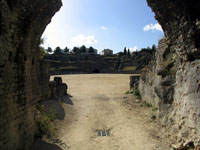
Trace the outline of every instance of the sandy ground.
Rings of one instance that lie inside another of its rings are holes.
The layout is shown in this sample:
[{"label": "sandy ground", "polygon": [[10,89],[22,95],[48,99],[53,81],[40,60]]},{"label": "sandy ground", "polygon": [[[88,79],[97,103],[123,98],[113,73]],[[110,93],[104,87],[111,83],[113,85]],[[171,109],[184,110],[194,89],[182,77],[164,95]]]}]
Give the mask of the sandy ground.
[{"label": "sandy ground", "polygon": [[[151,119],[152,113],[152,108],[144,107],[140,107],[141,103],[135,103],[136,98],[129,94],[124,93],[129,90],[129,75],[111,74],[91,74],[87,75],[62,75],[63,81],[68,84],[68,94],[72,96],[68,99],[69,104],[62,103],[65,113],[64,120],[60,121],[61,120],[54,121],[54,131],[57,138],[65,144],[64,149],[69,150],[169,150],[168,143],[160,127]],[[99,137],[96,130],[110,130],[110,136],[106,137]]]}]

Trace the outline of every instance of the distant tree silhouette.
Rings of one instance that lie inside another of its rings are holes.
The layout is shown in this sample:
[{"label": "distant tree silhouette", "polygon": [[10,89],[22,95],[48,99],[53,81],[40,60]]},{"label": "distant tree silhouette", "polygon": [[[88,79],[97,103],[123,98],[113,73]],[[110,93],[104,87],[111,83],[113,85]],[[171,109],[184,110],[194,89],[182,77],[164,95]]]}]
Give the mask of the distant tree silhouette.
[{"label": "distant tree silhouette", "polygon": [[151,49],[148,45],[147,50],[150,51],[151,51]]},{"label": "distant tree silhouette", "polygon": [[152,46],[152,51],[156,51],[156,47],[154,43]]},{"label": "distant tree silhouette", "polygon": [[69,53],[69,48],[66,46],[64,49],[64,53]]},{"label": "distant tree silhouette", "polygon": [[124,55],[124,53],[123,52],[119,52],[118,55],[120,57]]},{"label": "distant tree silhouette", "polygon": [[82,53],[86,53],[87,51],[87,47],[86,49],[85,45],[84,45],[80,47],[80,52]]},{"label": "distant tree silhouette", "polygon": [[124,55],[127,55],[127,51],[125,46],[124,51]]},{"label": "distant tree silhouette", "polygon": [[130,50],[128,48],[128,52],[127,55],[130,56]]},{"label": "distant tree silhouette", "polygon": [[78,47],[74,47],[72,50],[73,53],[75,54],[79,54],[80,53],[80,49]]},{"label": "distant tree silhouette", "polygon": [[62,51],[60,47],[59,46],[55,48],[54,53],[55,54],[62,54],[62,52],[60,51]]},{"label": "distant tree silhouette", "polygon": [[47,53],[52,53],[53,51],[51,47],[48,47],[46,50]]},{"label": "distant tree silhouette", "polygon": [[141,51],[147,51],[151,52],[156,51],[156,46],[154,45],[153,44],[151,49],[149,46],[146,48],[142,48]]},{"label": "distant tree silhouette", "polygon": [[93,47],[89,47],[88,52],[91,54],[93,54],[95,50],[94,49]]}]

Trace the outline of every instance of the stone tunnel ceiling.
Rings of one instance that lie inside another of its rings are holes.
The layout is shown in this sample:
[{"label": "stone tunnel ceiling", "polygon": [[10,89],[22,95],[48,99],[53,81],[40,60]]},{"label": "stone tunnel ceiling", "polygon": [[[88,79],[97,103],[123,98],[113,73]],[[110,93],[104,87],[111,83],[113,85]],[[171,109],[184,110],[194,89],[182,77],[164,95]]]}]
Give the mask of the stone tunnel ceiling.
[{"label": "stone tunnel ceiling", "polygon": [[[0,132],[1,134],[0,141],[2,149],[27,149],[33,140],[33,136],[37,131],[36,124],[34,119],[35,111],[35,104],[42,99],[40,80],[39,51],[38,47],[40,38],[45,28],[50,21],[52,17],[60,8],[62,4],[60,0],[1,0],[0,7],[0,48],[1,52],[0,61],[0,116],[1,120],[0,125]],[[157,104],[159,108],[159,113],[162,123],[169,127],[169,129],[178,129],[177,136],[187,135],[186,137],[182,137],[185,141],[188,138],[195,140],[200,136],[200,101],[199,103],[200,92],[199,83],[200,79],[199,75],[200,71],[199,51],[200,43],[199,37],[200,33],[200,1],[196,0],[147,0],[149,5],[155,13],[155,17],[161,25],[164,31],[166,38],[160,42],[154,66],[148,71],[154,75],[151,76],[153,81],[152,98],[156,98]],[[167,60],[171,63],[166,66],[167,71],[176,70],[171,74],[157,73],[162,71],[162,64],[166,64]],[[144,75],[140,85],[148,87],[149,83],[147,81],[148,77]],[[165,94],[171,94],[171,103],[167,103],[162,99]],[[167,83],[171,83],[169,90],[166,87]],[[155,90],[161,88],[160,95]],[[143,97],[147,96],[144,91]],[[174,59],[171,61],[172,55]]]}]

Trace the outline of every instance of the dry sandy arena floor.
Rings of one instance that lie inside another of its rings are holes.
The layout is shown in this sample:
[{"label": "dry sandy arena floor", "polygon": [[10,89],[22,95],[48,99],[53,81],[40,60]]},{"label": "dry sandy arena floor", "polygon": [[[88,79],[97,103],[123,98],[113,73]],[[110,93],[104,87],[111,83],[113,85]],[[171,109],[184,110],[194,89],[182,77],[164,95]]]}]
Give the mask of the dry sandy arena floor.
[{"label": "dry sandy arena floor", "polygon": [[[63,82],[67,83],[68,87],[68,93],[69,95],[66,103],[61,102],[61,104],[64,109],[65,116],[63,120],[57,120],[53,123],[55,135],[59,140],[63,149],[70,150],[169,150],[167,137],[165,137],[162,129],[155,121],[151,119],[153,112],[151,107],[141,106],[142,103],[138,103],[135,97],[131,94],[125,94],[125,92],[129,90],[129,74],[84,74],[82,75],[61,75]],[[97,130],[107,130],[110,132],[110,136],[98,136]]]}]

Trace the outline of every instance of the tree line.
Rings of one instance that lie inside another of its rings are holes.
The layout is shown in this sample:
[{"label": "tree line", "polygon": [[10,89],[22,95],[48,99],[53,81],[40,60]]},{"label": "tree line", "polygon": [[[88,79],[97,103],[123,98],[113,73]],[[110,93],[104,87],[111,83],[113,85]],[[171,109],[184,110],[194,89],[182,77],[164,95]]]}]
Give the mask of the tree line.
[{"label": "tree line", "polygon": [[[118,55],[121,56],[126,56],[130,57],[131,55],[130,49],[125,47],[123,51],[124,52],[119,52]],[[144,51],[152,52],[156,51],[156,47],[154,43],[151,48],[149,47],[145,48],[141,48],[139,51]],[[135,52],[139,52],[138,51],[137,49]],[[133,51],[132,53],[134,53]]]},{"label": "tree line", "polygon": [[62,50],[59,46],[54,49],[54,50],[50,47],[47,48],[46,51],[48,54],[52,54],[50,53],[57,54],[71,54],[69,53],[73,54],[77,54],[86,53],[93,54],[95,53],[95,49],[92,47],[87,48],[84,44],[83,46],[79,47],[75,47],[71,50],[67,47],[66,47],[63,49]]}]

